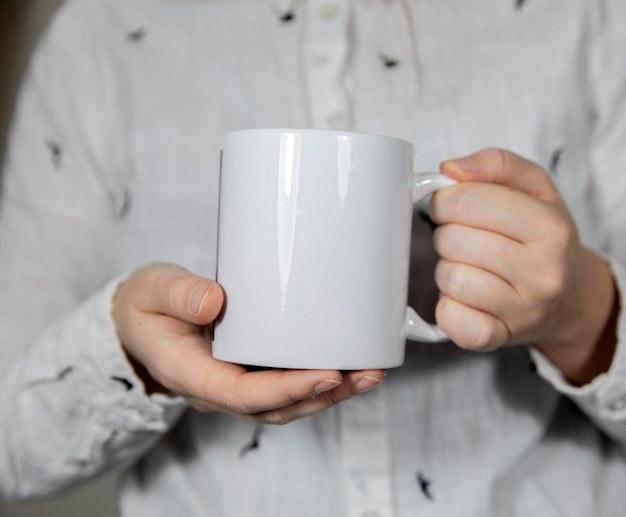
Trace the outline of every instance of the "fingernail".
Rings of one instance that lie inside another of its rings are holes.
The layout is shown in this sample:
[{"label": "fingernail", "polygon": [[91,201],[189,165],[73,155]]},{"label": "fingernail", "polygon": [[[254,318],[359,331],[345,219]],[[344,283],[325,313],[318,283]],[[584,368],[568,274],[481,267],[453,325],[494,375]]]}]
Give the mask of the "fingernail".
[{"label": "fingernail", "polygon": [[340,381],[329,379],[325,379],[317,385],[315,387],[313,390],[313,394],[316,396],[320,394],[335,388],[339,386],[341,383]]},{"label": "fingernail", "polygon": [[360,379],[355,386],[356,393],[364,393],[373,389],[382,384],[383,380],[373,377],[369,376],[365,376]]},{"label": "fingernail", "polygon": [[464,157],[456,159],[447,161],[447,165],[457,169],[464,172],[468,172],[476,170],[476,166],[475,162],[468,157]]},{"label": "fingernail", "polygon": [[195,287],[192,291],[189,296],[188,303],[188,311],[195,317],[199,316],[202,310],[212,286],[200,285]]}]

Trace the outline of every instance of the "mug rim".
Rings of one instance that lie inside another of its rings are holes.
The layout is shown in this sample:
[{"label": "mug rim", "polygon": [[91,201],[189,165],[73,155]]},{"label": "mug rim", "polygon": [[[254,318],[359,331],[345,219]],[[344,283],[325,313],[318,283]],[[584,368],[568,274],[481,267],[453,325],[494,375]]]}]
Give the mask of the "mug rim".
[{"label": "mug rim", "polygon": [[330,129],[308,128],[284,127],[258,127],[256,128],[248,128],[230,131],[223,134],[222,141],[231,136],[235,136],[239,134],[252,133],[274,133],[278,134],[283,133],[297,133],[320,134],[325,134],[331,136],[345,136],[361,138],[364,137],[368,138],[385,139],[398,143],[402,143],[413,147],[413,143],[405,139],[392,136],[366,132]]}]

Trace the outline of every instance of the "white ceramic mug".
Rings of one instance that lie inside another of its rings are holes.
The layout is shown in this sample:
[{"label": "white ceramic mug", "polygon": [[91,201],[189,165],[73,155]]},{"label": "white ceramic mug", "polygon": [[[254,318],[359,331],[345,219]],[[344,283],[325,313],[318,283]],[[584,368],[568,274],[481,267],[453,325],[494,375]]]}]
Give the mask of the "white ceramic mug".
[{"label": "white ceramic mug", "polygon": [[415,204],[436,190],[455,183],[439,173],[413,173],[413,144],[396,138],[339,131],[299,129],[254,129],[228,133],[222,140],[217,279],[226,293],[226,304],[222,319],[215,327],[213,354],[217,359],[240,364],[284,368],[329,369],[350,370],[401,366],[404,358],[405,340],[438,341],[447,338],[439,328],[424,321],[407,303],[411,220]]}]

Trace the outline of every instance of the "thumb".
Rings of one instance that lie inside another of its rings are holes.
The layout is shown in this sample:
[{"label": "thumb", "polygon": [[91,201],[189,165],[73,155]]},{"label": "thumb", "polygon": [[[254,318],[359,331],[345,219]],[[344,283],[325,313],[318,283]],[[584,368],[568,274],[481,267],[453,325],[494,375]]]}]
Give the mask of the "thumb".
[{"label": "thumb", "polygon": [[496,148],[487,148],[465,157],[442,162],[440,169],[442,173],[460,182],[465,182],[469,181],[491,183],[502,185],[521,191],[537,199],[548,201],[554,201],[560,199],[558,192],[546,171],[536,163],[529,161],[514,153]]},{"label": "thumb", "polygon": [[224,304],[224,294],[220,286],[216,282],[192,274],[180,267],[168,264],[151,264],[138,270],[134,276],[136,285],[135,298],[136,305],[140,310],[172,316],[183,321],[199,325],[206,325],[217,318]]}]

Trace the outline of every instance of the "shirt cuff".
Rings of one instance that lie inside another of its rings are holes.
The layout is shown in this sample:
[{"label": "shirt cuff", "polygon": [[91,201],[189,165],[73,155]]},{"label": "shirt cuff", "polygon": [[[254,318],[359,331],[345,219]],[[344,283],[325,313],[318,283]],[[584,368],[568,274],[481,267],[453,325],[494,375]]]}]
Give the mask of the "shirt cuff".
[{"label": "shirt cuff", "polygon": [[111,314],[111,300],[122,278],[112,281],[42,333],[23,357],[16,389],[16,411],[28,418],[17,440],[20,444],[22,470],[31,472],[30,479],[41,485],[48,482],[52,488],[69,480],[92,475],[101,470],[130,463],[140,456],[174,425],[188,406],[182,398],[163,395],[148,396],[129,362],[117,336]]},{"label": "shirt cuff", "polygon": [[48,393],[43,395],[58,399],[59,412],[64,412],[68,403],[76,408],[70,415],[77,420],[75,426],[98,427],[103,432],[113,431],[117,434],[139,433],[143,431],[161,433],[167,431],[178,419],[188,405],[181,397],[172,397],[162,394],[147,395],[142,381],[136,374],[121,345],[111,316],[112,300],[116,290],[125,277],[117,277],[82,303],[65,318],[49,328],[32,348],[27,359],[28,368],[24,369],[23,386],[30,389],[40,386],[47,386]]},{"label": "shirt cuff", "polygon": [[126,428],[130,431],[142,430],[159,432],[167,430],[179,417],[188,406],[181,397],[162,394],[147,395],[142,381],[135,372],[119,340],[111,314],[113,296],[124,277],[120,277],[110,282],[95,296],[87,304],[84,309],[92,313],[84,320],[93,322],[93,338],[89,340],[86,346],[81,345],[80,350],[75,350],[76,355],[84,357],[81,363],[89,365],[91,372],[93,396],[112,410],[106,414],[102,415],[103,423],[119,427],[122,416]]},{"label": "shirt cuff", "polygon": [[[617,344],[612,363],[608,371],[598,376],[591,382],[583,386],[574,386],[567,381],[560,369],[538,350],[531,348],[530,353],[540,375],[550,383],[560,392],[572,399],[589,415],[597,422],[626,422],[626,318],[622,309],[618,315],[617,328]],[[626,269],[620,264],[607,257],[610,264],[616,284],[621,308],[625,307],[624,293],[626,293]],[[626,433],[626,429],[622,429],[620,434]]]}]

